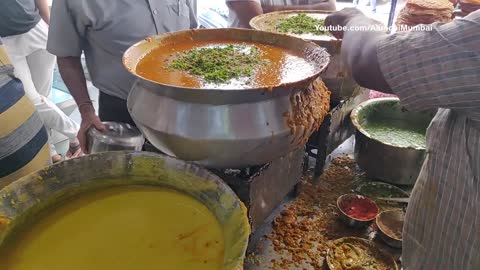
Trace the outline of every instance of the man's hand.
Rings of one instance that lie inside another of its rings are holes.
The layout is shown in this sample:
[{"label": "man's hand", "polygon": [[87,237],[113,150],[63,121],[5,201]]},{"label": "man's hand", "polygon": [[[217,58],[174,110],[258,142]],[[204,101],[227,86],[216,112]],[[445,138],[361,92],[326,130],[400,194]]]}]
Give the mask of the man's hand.
[{"label": "man's hand", "polygon": [[50,9],[47,0],[35,0],[35,3],[41,17],[47,24],[50,24]]},{"label": "man's hand", "polygon": [[329,31],[338,39],[343,39],[344,32],[339,29],[341,29],[346,26],[347,26],[348,22],[352,19],[359,16],[365,16],[361,11],[355,8],[345,8],[326,17],[325,22],[325,26],[328,28],[338,29],[340,31]]},{"label": "man's hand", "polygon": [[235,13],[239,21],[238,27],[243,28],[251,28],[249,24],[250,20],[255,16],[263,14],[264,12],[260,3],[252,0],[253,1],[236,1],[226,2],[230,12]]},{"label": "man's hand", "polygon": [[[379,22],[368,17],[358,10],[353,8],[348,8],[332,14],[326,18],[325,23],[326,27],[342,29],[340,31],[331,33],[337,38],[342,38],[341,54],[348,71],[360,86],[371,89],[373,89],[388,93],[391,93],[391,89],[385,79],[381,70],[377,55],[377,45],[384,39],[388,37],[387,33],[382,28],[385,26]],[[363,31],[350,31],[349,27],[368,27]],[[382,26],[377,29],[376,26]]]},{"label": "man's hand", "polygon": [[82,120],[79,131],[77,136],[81,146],[83,152],[88,154],[90,150],[88,148],[88,144],[87,133],[90,128],[95,128],[101,131],[105,131],[105,127],[98,116],[95,113],[95,111],[91,105],[87,105],[83,108],[79,108],[82,116]]}]

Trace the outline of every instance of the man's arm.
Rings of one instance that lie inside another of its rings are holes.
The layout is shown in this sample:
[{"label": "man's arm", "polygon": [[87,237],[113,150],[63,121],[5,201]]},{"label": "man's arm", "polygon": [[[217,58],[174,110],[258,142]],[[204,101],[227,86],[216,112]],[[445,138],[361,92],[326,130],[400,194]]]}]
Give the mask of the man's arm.
[{"label": "man's arm", "polygon": [[47,0],[35,0],[36,7],[38,8],[41,18],[48,24],[50,24],[50,11]]},{"label": "man's arm", "polygon": [[[370,89],[381,91],[385,93],[392,93],[392,90],[386,81],[381,71],[377,55],[377,46],[381,40],[387,37],[386,33],[382,31],[375,31],[348,31],[344,34],[341,51],[342,51],[342,56],[353,77],[360,86]],[[347,24],[346,27],[359,26],[366,26],[366,27],[378,25],[379,23],[364,16],[353,17]]]},{"label": "man's arm", "polygon": [[262,10],[266,13],[277,11],[299,10],[318,10],[331,11],[335,11],[336,9],[336,0],[326,0],[324,1],[319,3],[306,5],[292,5],[288,6],[286,5],[264,6]]},{"label": "man's arm", "polygon": [[[89,94],[87,90],[86,80],[81,62],[81,57],[58,57],[57,62],[61,76],[66,85],[77,104],[79,105],[91,103]],[[91,106],[85,106],[83,109],[90,107]],[[82,107],[78,109],[82,110]]]},{"label": "man's arm", "polygon": [[81,115],[82,120],[79,132],[77,137],[78,137],[83,152],[88,153],[86,133],[90,127],[94,127],[99,130],[104,130],[105,128],[98,116],[97,116],[88,92],[84,73],[80,57],[58,57],[57,60],[61,76],[66,85],[77,104]]},{"label": "man's arm", "polygon": [[264,13],[262,7],[258,1],[252,1],[254,0],[250,1],[227,1],[226,3],[230,10],[230,12],[234,12],[237,16],[240,22],[240,23],[239,27],[244,28],[251,28],[249,24],[250,20],[254,17],[258,15],[260,15]]},{"label": "man's arm", "polygon": [[[480,55],[480,34],[478,30],[480,26],[480,10],[464,18],[456,19],[452,22],[443,24],[437,23],[430,25],[431,29],[423,29],[419,27],[407,32],[399,32],[388,35],[381,32],[343,32],[342,52],[355,78],[361,85],[378,90],[388,92],[393,91],[401,100],[403,105],[412,110],[421,110],[443,108],[449,108],[468,115],[473,119],[480,121]],[[360,25],[367,20],[363,15],[353,14],[347,14],[351,9],[334,14],[326,19],[326,25],[344,25],[348,26]],[[342,33],[333,32],[335,36],[341,37]]]},{"label": "man's arm", "polygon": [[85,35],[85,27],[83,21],[78,19],[81,15],[81,10],[73,10],[69,8],[69,1],[65,0],[54,0],[52,8],[52,17],[47,48],[49,52],[57,56],[57,61],[61,76],[75,100],[79,108],[81,114],[82,120],[79,131],[77,136],[79,140],[84,153],[88,153],[86,135],[89,128],[94,127],[100,130],[104,130],[104,126],[96,114],[87,90],[86,81],[80,58],[86,42]]},{"label": "man's arm", "polygon": [[380,30],[374,31],[374,26],[384,26],[378,22],[367,17],[362,13],[356,9],[345,9],[341,11],[333,14],[326,19],[326,25],[334,27],[338,26],[345,27],[348,29],[354,26],[360,26],[371,27],[370,31],[356,31],[334,32],[333,34],[338,38],[343,38],[341,51],[343,60],[346,64],[349,71],[360,86],[388,93],[393,93],[385,79],[381,71],[377,55],[377,45],[380,41],[388,36],[385,32]]}]

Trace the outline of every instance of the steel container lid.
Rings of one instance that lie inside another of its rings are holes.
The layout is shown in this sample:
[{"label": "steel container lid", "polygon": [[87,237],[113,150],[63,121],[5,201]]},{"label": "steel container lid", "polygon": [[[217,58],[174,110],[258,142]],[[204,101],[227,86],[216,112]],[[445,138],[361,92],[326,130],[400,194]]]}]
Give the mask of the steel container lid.
[{"label": "steel container lid", "polygon": [[145,140],[144,137],[138,128],[129,124],[124,123],[112,122],[103,122],[106,128],[106,130],[102,132],[92,127],[88,132],[89,137],[95,141],[110,145],[134,146],[143,145]]}]

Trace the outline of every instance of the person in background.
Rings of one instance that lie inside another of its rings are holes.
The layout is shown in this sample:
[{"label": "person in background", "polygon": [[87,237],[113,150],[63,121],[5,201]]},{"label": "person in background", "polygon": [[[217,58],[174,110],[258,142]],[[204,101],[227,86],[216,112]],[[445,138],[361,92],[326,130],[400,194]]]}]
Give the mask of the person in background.
[{"label": "person in background", "polygon": [[[48,32],[48,25],[50,18],[50,14],[47,0],[2,0],[0,3],[0,35],[6,48],[15,70],[15,76],[22,81],[26,95],[34,103],[41,118],[50,131],[54,130],[68,137],[70,141],[70,148],[67,153],[67,157],[74,157],[81,154],[80,144],[76,136],[80,126],[72,120],[49,99],[51,93],[53,81],[53,73],[55,65],[55,56],[47,52],[46,48]],[[62,161],[62,157],[55,150],[54,144],[50,144],[51,155],[54,162]]]},{"label": "person in background", "polygon": [[[400,32],[389,35],[382,31],[358,31],[332,32],[338,38],[342,38],[342,53],[353,76],[361,86],[397,94],[405,108],[412,110],[438,110],[427,131],[427,154],[423,167],[412,192],[406,215],[403,233],[402,265],[405,270],[476,270],[480,269],[480,53],[480,11],[476,11],[468,16],[446,24],[434,23],[432,31],[413,30],[408,32]],[[327,17],[325,23],[327,27],[369,27],[379,23],[367,17],[356,9],[345,9]]]},{"label": "person in background", "polygon": [[50,164],[50,160],[48,140],[48,134],[40,117],[31,101],[25,94],[21,81],[14,77],[13,67],[8,57],[5,49],[0,38],[0,189],[1,189],[15,180],[40,169]]},{"label": "person in background", "polygon": [[336,0],[226,0],[226,3],[229,9],[229,27],[246,28],[250,28],[249,23],[252,18],[259,15],[276,11],[299,10],[315,10],[336,11]]},{"label": "person in background", "polygon": [[[59,69],[62,77],[78,105],[82,117],[82,121],[78,135],[83,150],[87,152],[86,131],[92,127],[102,130],[105,128],[101,121],[113,121],[134,124],[127,109],[126,101],[135,79],[124,67],[122,63],[122,55],[129,47],[148,36],[197,27],[196,14],[196,0],[150,0],[146,1],[116,0],[54,0],[52,8],[52,14],[48,44],[48,50],[57,57]],[[87,66],[93,84],[100,90],[99,103],[99,115],[97,116],[91,100],[87,90],[86,81],[80,58],[84,52]]]},{"label": "person in background", "polygon": [[[376,13],[376,8],[377,0],[370,0],[370,5],[372,9],[372,13]],[[356,8],[359,3],[359,0],[353,0],[353,3]]]}]

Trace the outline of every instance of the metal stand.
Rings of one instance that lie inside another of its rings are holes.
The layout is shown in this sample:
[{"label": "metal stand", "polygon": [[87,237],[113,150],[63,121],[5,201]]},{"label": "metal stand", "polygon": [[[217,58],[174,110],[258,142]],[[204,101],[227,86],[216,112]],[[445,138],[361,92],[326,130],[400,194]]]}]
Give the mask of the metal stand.
[{"label": "metal stand", "polygon": [[342,101],[338,104],[332,104],[330,113],[326,117],[319,130],[312,135],[307,145],[306,149],[309,156],[315,159],[314,179],[318,179],[323,172],[323,171],[327,156],[347,139],[353,135],[355,131],[355,129],[350,120],[350,112],[358,105],[364,101],[368,100],[369,90],[358,87],[351,97]]},{"label": "metal stand", "polygon": [[392,0],[391,5],[389,17],[388,22],[388,33],[392,32],[390,30],[393,24],[393,21],[395,16],[395,12],[397,4],[397,0]]}]

